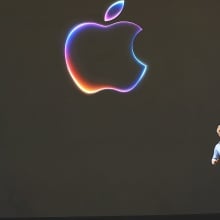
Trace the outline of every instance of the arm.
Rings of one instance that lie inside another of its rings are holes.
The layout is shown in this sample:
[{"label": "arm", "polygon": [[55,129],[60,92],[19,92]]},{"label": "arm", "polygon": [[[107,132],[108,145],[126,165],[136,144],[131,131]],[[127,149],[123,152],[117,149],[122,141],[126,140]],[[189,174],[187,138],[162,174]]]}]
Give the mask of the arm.
[{"label": "arm", "polygon": [[212,165],[216,165],[218,163],[220,155],[219,154],[216,148],[214,150],[213,156],[211,161]]}]

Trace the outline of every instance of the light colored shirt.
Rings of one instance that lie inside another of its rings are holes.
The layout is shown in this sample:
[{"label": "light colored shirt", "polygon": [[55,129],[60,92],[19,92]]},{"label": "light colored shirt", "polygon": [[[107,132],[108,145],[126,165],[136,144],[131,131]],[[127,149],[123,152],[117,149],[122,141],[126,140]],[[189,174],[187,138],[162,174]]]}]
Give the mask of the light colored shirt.
[{"label": "light colored shirt", "polygon": [[220,142],[218,142],[215,146],[213,155],[212,159],[220,159]]}]

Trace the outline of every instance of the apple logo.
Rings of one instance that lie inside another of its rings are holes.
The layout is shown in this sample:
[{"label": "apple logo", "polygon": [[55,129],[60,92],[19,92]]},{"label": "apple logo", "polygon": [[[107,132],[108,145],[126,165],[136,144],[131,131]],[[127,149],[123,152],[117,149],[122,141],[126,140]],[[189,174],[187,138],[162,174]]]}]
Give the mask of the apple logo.
[{"label": "apple logo", "polygon": [[[66,39],[64,52],[67,69],[72,79],[76,85],[83,93],[88,94],[94,94],[104,90],[113,90],[122,93],[126,93],[131,91],[136,88],[141,81],[145,75],[148,68],[148,65],[144,63],[136,57],[133,48],[134,41],[138,33],[142,31],[142,28],[138,25],[134,23],[127,21],[120,21],[112,24],[107,25],[103,25],[98,23],[92,22],[87,22],[76,25],[71,30],[68,34]],[[93,82],[84,76],[83,76],[82,72],[78,69],[76,61],[71,57],[71,53],[74,49],[75,42],[77,42],[76,39],[80,39],[81,35],[82,34],[89,30],[96,31],[96,32],[100,31],[104,32],[108,34],[112,30],[120,29],[125,27],[132,29],[132,37],[128,41],[130,45],[126,45],[133,61],[140,67],[138,72],[133,73],[134,79],[125,86],[121,87],[112,85],[112,83],[104,82],[103,83],[97,82]],[[104,17],[104,21],[107,22],[111,21],[117,17],[122,11],[124,7],[124,0],[120,0],[112,4],[107,10]]]}]

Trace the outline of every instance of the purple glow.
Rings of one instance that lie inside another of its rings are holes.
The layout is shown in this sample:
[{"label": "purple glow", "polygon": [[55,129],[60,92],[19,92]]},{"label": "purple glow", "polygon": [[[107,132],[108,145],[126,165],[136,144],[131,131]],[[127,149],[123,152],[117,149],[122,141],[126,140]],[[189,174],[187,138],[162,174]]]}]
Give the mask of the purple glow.
[{"label": "purple glow", "polygon": [[[117,22],[113,24],[105,26],[97,23],[89,22],[80,24],[73,28],[68,35],[65,45],[65,58],[67,67],[70,75],[73,80],[80,90],[88,94],[93,94],[98,92],[102,90],[112,90],[124,93],[128,92],[132,90],[137,86],[144,76],[146,72],[147,68],[147,65],[139,60],[135,55],[133,50],[133,46],[134,40],[139,32],[143,29],[142,28],[134,23],[126,21],[120,21],[122,22]],[[98,29],[102,29],[106,30],[112,27],[114,27],[117,25],[122,25],[120,26],[126,25],[135,26],[136,30],[130,44],[130,51],[133,57],[136,61],[138,63],[142,66],[142,69],[137,79],[130,85],[125,88],[118,88],[111,86],[113,85],[95,84],[90,84],[86,79],[82,78],[81,74],[77,71],[76,64],[74,64],[70,57],[70,53],[71,49],[70,47],[71,43],[79,32],[89,28]]]}]

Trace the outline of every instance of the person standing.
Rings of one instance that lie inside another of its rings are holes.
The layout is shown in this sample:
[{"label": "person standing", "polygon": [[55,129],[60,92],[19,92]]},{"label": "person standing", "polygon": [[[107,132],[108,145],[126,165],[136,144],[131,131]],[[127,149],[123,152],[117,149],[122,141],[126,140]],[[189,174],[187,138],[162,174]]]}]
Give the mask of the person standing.
[{"label": "person standing", "polygon": [[[219,162],[220,158],[220,141],[215,145],[214,150],[214,151],[211,162],[213,164],[211,165],[215,165]],[[218,125],[217,128],[216,133],[217,131],[217,133],[220,138],[220,125]]]}]

